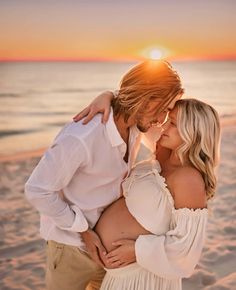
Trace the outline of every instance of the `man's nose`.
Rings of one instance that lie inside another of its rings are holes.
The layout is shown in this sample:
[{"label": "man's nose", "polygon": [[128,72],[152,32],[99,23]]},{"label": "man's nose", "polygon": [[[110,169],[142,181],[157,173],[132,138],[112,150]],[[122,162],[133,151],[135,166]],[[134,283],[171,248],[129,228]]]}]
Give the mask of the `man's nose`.
[{"label": "man's nose", "polygon": [[170,113],[165,111],[161,113],[160,114],[158,117],[158,121],[162,124],[163,124],[168,120],[168,116],[169,114],[167,113]]},{"label": "man's nose", "polygon": [[161,113],[158,117],[158,122],[162,124],[164,123],[166,119],[167,113]]},{"label": "man's nose", "polygon": [[165,131],[167,131],[169,127],[170,123],[169,120],[166,120],[162,125],[162,129]]}]

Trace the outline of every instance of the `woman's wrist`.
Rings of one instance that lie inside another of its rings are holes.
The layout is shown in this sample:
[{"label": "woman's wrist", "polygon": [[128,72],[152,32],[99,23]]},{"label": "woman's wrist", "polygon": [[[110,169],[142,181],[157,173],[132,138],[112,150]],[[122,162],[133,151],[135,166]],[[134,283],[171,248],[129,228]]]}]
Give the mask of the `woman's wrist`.
[{"label": "woman's wrist", "polygon": [[117,98],[119,93],[119,90],[115,90],[110,92],[113,94],[113,98]]}]

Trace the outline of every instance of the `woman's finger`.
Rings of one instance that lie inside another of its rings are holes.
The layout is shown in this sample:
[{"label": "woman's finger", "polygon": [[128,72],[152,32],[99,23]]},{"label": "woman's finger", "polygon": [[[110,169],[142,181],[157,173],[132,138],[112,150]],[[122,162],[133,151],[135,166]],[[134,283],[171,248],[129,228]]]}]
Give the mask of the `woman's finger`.
[{"label": "woman's finger", "polygon": [[117,249],[114,250],[110,252],[106,255],[106,259],[107,257],[108,259],[113,257],[116,256],[117,256],[118,252],[117,253]]},{"label": "woman's finger", "polygon": [[108,109],[107,107],[104,111],[104,113],[102,117],[102,123],[104,123],[104,124],[108,121],[110,113],[110,106]]},{"label": "woman's finger", "polygon": [[121,266],[122,264],[122,262],[118,260],[112,263],[111,264],[112,269],[113,268],[117,268]]},{"label": "woman's finger", "polygon": [[118,256],[114,256],[114,257],[107,259],[107,261],[110,265],[111,264],[115,262],[120,261],[121,262]]},{"label": "woman's finger", "polygon": [[74,117],[73,118],[74,121],[77,122],[84,118],[84,117],[88,115],[90,108],[88,107],[84,109],[80,112]]},{"label": "woman's finger", "polygon": [[73,120],[78,121],[82,119],[87,113],[86,113],[88,110],[87,106],[86,108],[81,111],[75,116],[74,115]]},{"label": "woman's finger", "polygon": [[93,119],[93,117],[98,113],[94,112],[91,108],[90,110],[87,115],[86,115],[84,120],[83,121],[84,126],[86,124]]}]

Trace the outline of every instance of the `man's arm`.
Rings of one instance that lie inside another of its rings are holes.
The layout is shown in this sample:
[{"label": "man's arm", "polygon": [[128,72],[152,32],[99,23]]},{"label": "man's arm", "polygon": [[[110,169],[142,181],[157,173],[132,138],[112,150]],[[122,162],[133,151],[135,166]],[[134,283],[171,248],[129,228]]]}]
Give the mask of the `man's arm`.
[{"label": "man's arm", "polygon": [[25,185],[25,194],[30,203],[41,213],[52,218],[57,226],[62,229],[77,232],[82,232],[88,229],[88,223],[81,210],[75,205],[70,206],[60,197],[59,192],[68,185],[74,174],[79,167],[85,163],[86,163],[88,158],[86,149],[79,139],[73,136],[65,136],[65,137],[56,141],[47,151],[42,158]]},{"label": "man's arm", "polygon": [[56,225],[61,229],[76,232],[80,232],[81,236],[85,243],[89,254],[94,261],[102,266],[104,266],[100,257],[105,254],[105,249],[102,244],[98,235],[88,227],[88,223],[85,217],[79,207],[75,205],[70,205],[61,198],[60,192],[71,180],[76,171],[88,161],[89,156],[82,141],[72,136],[67,136],[62,139],[54,143],[52,147],[47,151],[30,177],[25,186],[25,190],[26,196],[32,205],[41,213],[52,218]]}]

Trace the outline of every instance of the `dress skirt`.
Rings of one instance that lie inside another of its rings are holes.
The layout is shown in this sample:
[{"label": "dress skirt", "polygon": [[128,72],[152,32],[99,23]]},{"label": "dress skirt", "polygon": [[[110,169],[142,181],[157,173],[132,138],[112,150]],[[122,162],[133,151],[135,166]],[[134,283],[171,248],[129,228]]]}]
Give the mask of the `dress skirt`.
[{"label": "dress skirt", "polygon": [[100,290],[182,290],[182,284],[181,279],[168,279],[159,277],[156,275],[139,266],[136,262],[122,268],[110,269],[106,269],[106,274],[103,280]]}]

